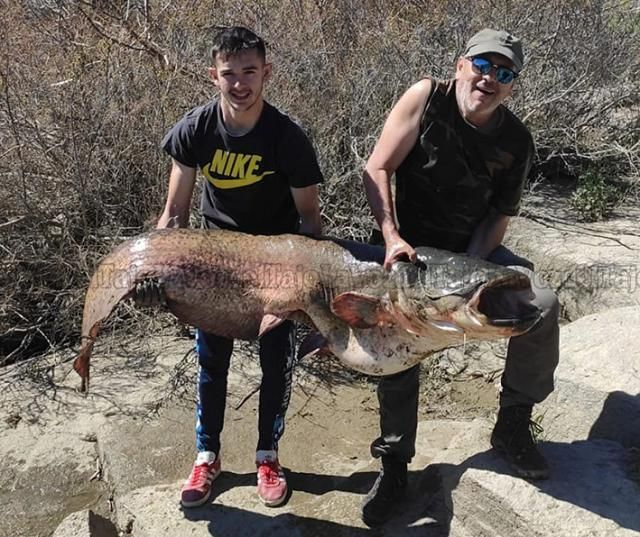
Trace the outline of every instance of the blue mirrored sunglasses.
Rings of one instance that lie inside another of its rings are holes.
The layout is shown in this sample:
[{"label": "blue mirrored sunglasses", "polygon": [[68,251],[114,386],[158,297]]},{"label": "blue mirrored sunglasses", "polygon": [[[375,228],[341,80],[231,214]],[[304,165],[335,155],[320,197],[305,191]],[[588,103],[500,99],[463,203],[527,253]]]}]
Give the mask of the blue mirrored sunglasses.
[{"label": "blue mirrored sunglasses", "polygon": [[493,67],[495,69],[497,81],[502,84],[509,84],[519,75],[508,67],[496,65],[484,57],[478,56],[476,57],[468,58],[472,65],[474,71],[479,74],[488,75]]}]

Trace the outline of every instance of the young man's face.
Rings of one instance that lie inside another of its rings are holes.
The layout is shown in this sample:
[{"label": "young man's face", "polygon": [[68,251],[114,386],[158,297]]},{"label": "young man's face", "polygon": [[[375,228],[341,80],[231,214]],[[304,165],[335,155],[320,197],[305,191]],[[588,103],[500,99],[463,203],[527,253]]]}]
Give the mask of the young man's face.
[{"label": "young man's face", "polygon": [[[513,82],[506,84],[500,83],[496,78],[496,70],[493,66],[489,73],[484,75],[478,72],[473,66],[470,58],[458,58],[456,69],[456,94],[461,114],[473,122],[474,120],[487,121],[500,104],[512,93]],[[513,68],[512,62],[507,58],[499,54],[489,53],[480,55],[495,65]]]},{"label": "young man's face", "polygon": [[247,111],[261,101],[264,82],[268,79],[271,73],[271,64],[265,62],[256,49],[251,49],[232,55],[226,56],[218,54],[215,59],[214,65],[208,69],[214,83],[219,89],[222,98],[228,106],[239,112]]}]

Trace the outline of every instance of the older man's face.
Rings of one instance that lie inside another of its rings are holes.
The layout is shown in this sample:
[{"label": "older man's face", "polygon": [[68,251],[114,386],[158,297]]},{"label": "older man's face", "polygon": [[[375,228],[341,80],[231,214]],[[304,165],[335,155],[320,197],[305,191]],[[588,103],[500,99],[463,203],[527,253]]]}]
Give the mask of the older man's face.
[{"label": "older man's face", "polygon": [[[471,58],[460,57],[456,66],[456,96],[460,112],[466,120],[476,125],[481,126],[488,122],[497,108],[512,92],[514,82],[506,84],[500,83],[496,78],[496,69],[492,67],[489,73],[484,75],[474,69]],[[499,54],[489,53],[480,55],[496,66],[502,66],[513,69],[513,63],[507,58]]]}]

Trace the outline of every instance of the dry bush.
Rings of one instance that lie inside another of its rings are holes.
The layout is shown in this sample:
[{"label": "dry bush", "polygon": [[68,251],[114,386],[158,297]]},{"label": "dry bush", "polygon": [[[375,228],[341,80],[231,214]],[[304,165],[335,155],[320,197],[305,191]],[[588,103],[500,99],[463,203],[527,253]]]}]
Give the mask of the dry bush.
[{"label": "dry bush", "polygon": [[529,62],[510,105],[532,128],[539,152],[537,174],[577,173],[588,164],[607,162],[617,175],[638,177],[640,17],[636,2],[591,1],[451,0],[436,3],[423,0],[259,0],[249,3],[221,0],[196,2],[27,0],[3,3],[0,33],[0,284],[0,361],[9,362],[54,346],[77,342],[83,292],[97,259],[119,241],[151,225],[163,205],[169,162],[157,146],[164,133],[186,110],[210,98],[213,90],[206,73],[211,34],[221,25],[245,24],[266,38],[275,70],[266,97],[299,120],[313,139],[327,180],[322,190],[323,212],[328,233],[364,239],[372,223],[359,177],[390,107],[409,85],[423,76],[449,77],[469,35],[484,26],[506,27],[524,39]]}]

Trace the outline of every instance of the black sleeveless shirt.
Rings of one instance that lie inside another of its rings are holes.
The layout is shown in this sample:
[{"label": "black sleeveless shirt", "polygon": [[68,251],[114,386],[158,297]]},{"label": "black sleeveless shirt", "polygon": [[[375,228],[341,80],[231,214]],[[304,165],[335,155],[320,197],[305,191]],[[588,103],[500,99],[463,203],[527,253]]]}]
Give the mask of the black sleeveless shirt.
[{"label": "black sleeveless shirt", "polygon": [[501,114],[498,125],[487,134],[467,123],[460,115],[455,95],[455,80],[440,82],[432,80],[432,92],[427,101],[421,120],[420,132],[415,145],[396,171],[396,209],[402,237],[414,246],[430,246],[458,252],[465,251],[475,229],[491,208],[502,214],[512,216],[517,214],[524,183],[530,169],[534,151],[533,140],[527,128],[503,105],[497,111]]}]

